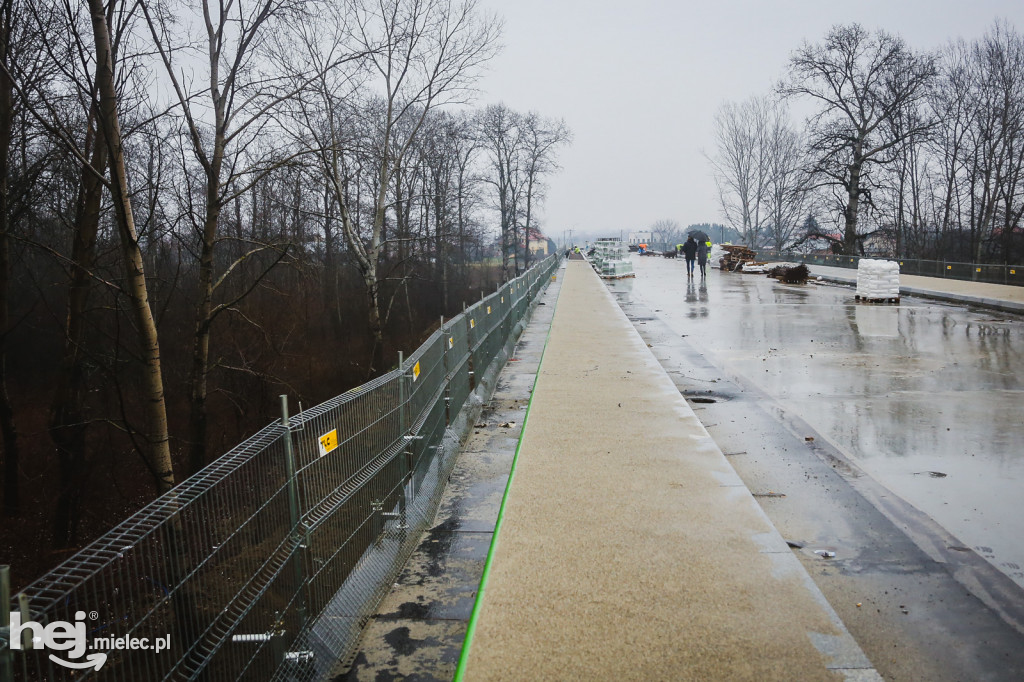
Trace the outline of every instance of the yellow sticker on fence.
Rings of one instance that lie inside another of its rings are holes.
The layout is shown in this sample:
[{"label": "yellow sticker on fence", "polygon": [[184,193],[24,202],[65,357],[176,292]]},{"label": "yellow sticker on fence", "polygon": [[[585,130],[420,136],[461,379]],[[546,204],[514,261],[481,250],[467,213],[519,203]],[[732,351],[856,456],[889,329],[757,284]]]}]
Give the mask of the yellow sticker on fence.
[{"label": "yellow sticker on fence", "polygon": [[1010,273],[1011,275],[1015,275],[1016,274],[1015,270],[1012,270],[1011,268]]},{"label": "yellow sticker on fence", "polygon": [[471,319],[470,320],[470,326],[471,328],[475,328],[475,320]]},{"label": "yellow sticker on fence", "polygon": [[413,381],[415,382],[420,374],[420,364],[418,361],[414,366],[412,371]]},{"label": "yellow sticker on fence", "polygon": [[491,314],[491,306],[487,306],[487,313],[488,315]]},{"label": "yellow sticker on fence", "polygon": [[319,443],[320,455],[321,457],[326,455],[338,447],[337,428],[319,437]]},{"label": "yellow sticker on fence", "polygon": [[951,266],[947,266],[947,270],[951,270]]},{"label": "yellow sticker on fence", "polygon": [[449,349],[452,349],[454,345],[454,337],[449,337],[448,341]]},{"label": "yellow sticker on fence", "polygon": [[505,302],[504,301],[504,297],[502,295],[501,299],[501,303]]},{"label": "yellow sticker on fence", "polygon": [[976,272],[981,272],[981,268],[976,268]]}]

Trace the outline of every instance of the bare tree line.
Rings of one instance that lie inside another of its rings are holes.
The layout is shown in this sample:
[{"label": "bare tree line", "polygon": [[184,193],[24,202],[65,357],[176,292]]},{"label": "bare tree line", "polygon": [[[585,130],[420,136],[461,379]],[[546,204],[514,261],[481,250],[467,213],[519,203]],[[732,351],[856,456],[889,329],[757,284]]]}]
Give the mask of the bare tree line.
[{"label": "bare tree line", "polygon": [[[316,401],[387,369],[394,350],[416,343],[440,315],[450,315],[481,291],[529,266],[526,237],[535,232],[546,179],[557,167],[557,151],[571,139],[564,122],[498,105],[471,110],[474,82],[499,48],[501,20],[481,11],[475,0],[108,0],[90,0],[85,6],[49,0],[0,0],[0,430],[3,436],[3,514],[27,515],[26,492],[55,500],[46,514],[55,548],[71,547],[113,519],[92,511],[90,530],[81,530],[83,500],[118,491],[133,505],[203,467],[230,440],[266,421],[273,394],[286,390]],[[491,220],[500,226],[500,248],[492,253]],[[504,266],[492,272],[481,262],[496,255]]]},{"label": "bare tree line", "polygon": [[[805,43],[792,53],[785,76],[771,94],[721,106],[715,117],[715,149],[708,155],[719,189],[723,214],[751,246],[781,249],[827,244],[835,253],[856,254],[870,252],[896,257],[1014,263],[1024,260],[1021,218],[1024,205],[1024,37],[1006,22],[996,21],[981,39],[954,42],[935,52],[914,50],[901,38],[881,30],[871,32],[856,24],[834,27],[821,43]],[[802,127],[792,123],[790,105],[812,108]]]}]

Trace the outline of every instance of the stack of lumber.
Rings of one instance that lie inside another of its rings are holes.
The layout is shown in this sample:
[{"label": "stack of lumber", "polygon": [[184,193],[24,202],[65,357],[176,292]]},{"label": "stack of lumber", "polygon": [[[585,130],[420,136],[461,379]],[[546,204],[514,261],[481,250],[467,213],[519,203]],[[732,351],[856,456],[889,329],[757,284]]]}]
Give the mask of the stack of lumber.
[{"label": "stack of lumber", "polygon": [[724,271],[734,271],[742,269],[743,263],[754,261],[756,255],[754,251],[742,245],[722,245],[722,248],[726,250],[726,255],[719,260],[720,268]]}]

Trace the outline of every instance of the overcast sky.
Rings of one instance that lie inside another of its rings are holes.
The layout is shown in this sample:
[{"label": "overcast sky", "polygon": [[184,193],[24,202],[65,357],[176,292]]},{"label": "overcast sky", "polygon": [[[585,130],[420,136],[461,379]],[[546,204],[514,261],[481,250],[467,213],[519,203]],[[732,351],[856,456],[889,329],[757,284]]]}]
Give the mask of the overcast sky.
[{"label": "overcast sky", "polygon": [[802,41],[820,42],[832,24],[855,22],[901,35],[914,49],[935,49],[955,38],[979,38],[1000,16],[1024,32],[1024,0],[866,0],[850,3],[815,0],[705,0],[698,4],[657,0],[480,0],[482,7],[504,18],[503,49],[481,82],[480,105],[501,101],[516,110],[565,119],[575,135],[573,145],[561,153],[562,170],[551,181],[540,227],[559,242],[564,229],[617,236],[620,230],[641,229],[664,217],[682,224],[722,221],[715,185],[702,152],[713,150],[712,121],[719,104],[767,92],[782,75],[789,55]]}]

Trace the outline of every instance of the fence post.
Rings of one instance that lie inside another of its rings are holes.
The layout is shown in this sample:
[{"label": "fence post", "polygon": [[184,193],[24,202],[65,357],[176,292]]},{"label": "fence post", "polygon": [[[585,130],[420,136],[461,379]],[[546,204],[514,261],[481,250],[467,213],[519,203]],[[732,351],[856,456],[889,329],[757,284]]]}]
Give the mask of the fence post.
[{"label": "fence post", "polygon": [[[10,565],[0,565],[0,682],[13,682],[13,654],[10,637]],[[2,646],[2,642],[6,639],[7,646]]]},{"label": "fence post", "polygon": [[284,452],[288,494],[290,525],[294,539],[298,544],[296,553],[293,559],[293,576],[299,593],[298,609],[297,609],[300,625],[300,630],[304,628],[308,618],[305,594],[306,588],[304,570],[304,553],[308,548],[308,542],[302,530],[302,521],[298,489],[296,463],[290,423],[289,419],[287,395],[281,394],[280,399],[282,415],[282,426],[284,430]]},{"label": "fence post", "polygon": [[444,315],[440,316],[440,327],[443,358],[443,365],[445,388],[444,392],[445,412],[445,423],[447,427],[451,424],[450,405],[450,375],[451,369],[450,367],[448,337],[444,324]]},{"label": "fence post", "polygon": [[411,449],[413,442],[410,436],[412,415],[407,419],[406,412],[411,395],[407,382],[407,377],[404,364],[404,351],[398,351],[399,385],[399,399],[400,405],[399,409],[400,429],[403,445],[401,453],[405,466],[403,490],[399,500],[400,525],[403,529],[407,526],[406,509],[406,499],[408,492],[407,488],[412,479],[413,467],[413,457]]}]

